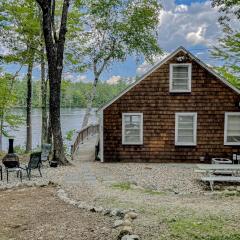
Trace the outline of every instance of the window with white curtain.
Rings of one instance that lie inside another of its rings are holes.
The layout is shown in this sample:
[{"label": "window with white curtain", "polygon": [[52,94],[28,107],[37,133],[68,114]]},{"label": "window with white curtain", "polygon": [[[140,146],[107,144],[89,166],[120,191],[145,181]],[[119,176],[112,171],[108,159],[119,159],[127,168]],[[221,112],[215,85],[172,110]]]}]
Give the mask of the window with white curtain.
[{"label": "window with white curtain", "polygon": [[122,116],[122,144],[129,144],[138,145],[143,144],[143,114],[141,113],[123,113]]},{"label": "window with white curtain", "polygon": [[197,113],[176,113],[175,116],[175,145],[184,146],[195,146],[197,142]]},{"label": "window with white curtain", "polygon": [[191,92],[191,79],[192,65],[190,64],[170,64],[170,92]]},{"label": "window with white curtain", "polygon": [[224,144],[227,145],[240,145],[240,113],[238,112],[228,112],[226,113],[225,114],[225,121],[224,138]]}]

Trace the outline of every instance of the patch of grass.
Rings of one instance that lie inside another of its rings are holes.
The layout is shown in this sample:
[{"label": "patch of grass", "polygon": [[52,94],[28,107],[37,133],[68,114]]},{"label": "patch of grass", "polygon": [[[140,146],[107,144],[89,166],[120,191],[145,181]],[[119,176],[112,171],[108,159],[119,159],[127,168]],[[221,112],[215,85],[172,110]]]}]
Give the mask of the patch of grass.
[{"label": "patch of grass", "polygon": [[162,192],[154,190],[149,189],[145,189],[143,192],[150,195],[166,195],[166,193],[164,192]]},{"label": "patch of grass", "polygon": [[161,238],[161,239],[184,240],[190,240],[188,239],[195,240],[235,240],[240,239],[240,231],[236,228],[230,227],[227,221],[219,217],[214,217],[208,216],[210,217],[202,218],[191,217],[187,218],[176,218],[168,219],[166,223],[167,227],[167,235],[164,236],[167,238]]},{"label": "patch of grass", "polygon": [[223,192],[223,194],[225,197],[238,196],[239,197],[240,196],[240,192],[236,191],[229,191],[227,192]]},{"label": "patch of grass", "polygon": [[[115,183],[111,185],[112,188],[119,189],[124,191],[131,190],[136,190],[131,187],[131,183],[129,182],[121,182],[119,183]],[[165,195],[165,193],[163,192],[158,191],[150,189],[144,189],[140,190],[140,193],[143,193],[151,195]]]},{"label": "patch of grass", "polygon": [[124,190],[130,190],[131,188],[131,183],[127,182],[123,182],[119,183],[116,183],[112,184],[112,187],[117,189]]}]

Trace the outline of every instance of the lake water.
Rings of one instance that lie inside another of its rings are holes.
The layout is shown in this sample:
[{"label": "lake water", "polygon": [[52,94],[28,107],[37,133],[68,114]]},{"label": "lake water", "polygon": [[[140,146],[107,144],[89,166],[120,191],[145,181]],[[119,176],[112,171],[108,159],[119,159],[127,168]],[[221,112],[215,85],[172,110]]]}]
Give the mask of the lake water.
[{"label": "lake water", "polygon": [[[62,108],[61,111],[61,119],[62,131],[63,137],[65,137],[68,131],[72,130],[73,129],[80,130],[82,123],[85,111],[85,109],[81,108]],[[33,149],[38,147],[41,143],[41,109],[37,108],[33,109],[32,110],[32,139]],[[26,126],[25,124],[21,126],[20,126],[18,130],[16,131],[12,131],[10,130],[9,134],[14,136],[14,146],[20,145],[24,147],[26,143]],[[18,116],[23,116],[27,115],[25,109],[14,109],[13,111],[14,113],[20,115]],[[7,138],[3,138],[3,150],[7,151],[8,147],[8,140]],[[97,119],[95,114],[95,110],[93,110],[90,121],[94,123],[96,123]],[[72,143],[65,141],[68,146]]]}]

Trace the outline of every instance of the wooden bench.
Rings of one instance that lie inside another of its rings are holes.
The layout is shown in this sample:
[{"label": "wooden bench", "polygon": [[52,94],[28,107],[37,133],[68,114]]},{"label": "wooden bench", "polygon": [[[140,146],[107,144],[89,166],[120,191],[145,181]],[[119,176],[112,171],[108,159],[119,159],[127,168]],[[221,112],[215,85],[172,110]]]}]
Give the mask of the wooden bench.
[{"label": "wooden bench", "polygon": [[207,175],[218,174],[228,174],[232,175],[233,173],[233,171],[227,170],[211,170],[199,169],[195,169],[194,172],[198,173],[202,173]]},{"label": "wooden bench", "polygon": [[236,176],[209,176],[207,177],[202,177],[201,180],[206,182],[206,181],[210,183],[210,187],[213,192],[214,188],[214,182],[240,182],[240,177]]}]

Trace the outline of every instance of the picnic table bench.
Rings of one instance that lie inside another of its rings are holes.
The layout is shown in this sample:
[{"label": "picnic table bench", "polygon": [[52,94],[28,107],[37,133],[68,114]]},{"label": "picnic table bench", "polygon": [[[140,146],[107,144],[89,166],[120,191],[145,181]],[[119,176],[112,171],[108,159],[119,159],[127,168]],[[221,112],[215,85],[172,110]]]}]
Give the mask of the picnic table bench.
[{"label": "picnic table bench", "polygon": [[[214,182],[240,182],[240,165],[224,164],[197,164],[198,170],[197,168],[196,172],[206,173],[206,176],[202,177],[201,179],[202,181],[206,181],[210,183],[210,187],[213,192]],[[229,174],[232,176],[219,176],[213,175],[214,173],[225,174]]]},{"label": "picnic table bench", "polygon": [[214,188],[214,182],[240,182],[240,177],[238,176],[209,176],[207,177],[202,177],[201,179],[202,181],[206,181],[210,183],[210,187],[213,192]]}]

